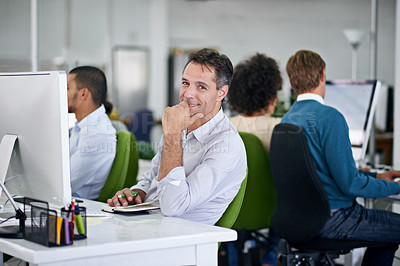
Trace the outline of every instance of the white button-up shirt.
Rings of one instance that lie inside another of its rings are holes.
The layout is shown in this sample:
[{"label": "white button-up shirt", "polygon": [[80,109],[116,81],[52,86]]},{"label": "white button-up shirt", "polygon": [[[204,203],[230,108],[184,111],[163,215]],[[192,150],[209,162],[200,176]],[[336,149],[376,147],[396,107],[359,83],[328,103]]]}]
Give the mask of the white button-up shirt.
[{"label": "white button-up shirt", "polygon": [[186,135],[186,130],[182,134],[183,166],[174,168],[159,183],[158,175],[161,159],[163,140],[161,140],[158,151],[152,162],[152,168],[141,177],[137,185],[130,189],[138,188],[147,193],[145,202],[159,199],[162,213],[167,216],[174,216],[189,220],[215,225],[229,204],[236,195],[246,175],[247,165],[245,147],[238,133],[221,109],[212,119],[200,127]]},{"label": "white button-up shirt", "polygon": [[71,186],[73,196],[89,199],[97,199],[106,181],[115,157],[116,147],[116,132],[105,112],[103,104],[97,109],[83,119],[72,128],[70,134],[70,144]]}]

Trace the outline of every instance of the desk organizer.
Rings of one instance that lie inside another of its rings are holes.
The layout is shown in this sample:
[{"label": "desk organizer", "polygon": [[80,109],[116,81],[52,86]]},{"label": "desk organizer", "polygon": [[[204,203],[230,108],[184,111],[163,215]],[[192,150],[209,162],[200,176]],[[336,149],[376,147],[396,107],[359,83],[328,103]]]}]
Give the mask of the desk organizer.
[{"label": "desk organizer", "polygon": [[85,207],[80,207],[77,205],[70,209],[67,210],[64,208],[61,209],[61,216],[63,217],[67,217],[70,222],[70,227],[72,234],[71,239],[76,240],[85,239],[87,236],[86,209]]},{"label": "desk organizer", "polygon": [[86,207],[78,207],[73,214],[71,207],[67,211],[62,207],[60,217],[55,210],[50,209],[47,202],[25,197],[24,200],[24,211],[28,218],[25,223],[24,237],[25,239],[48,247],[69,245],[73,244],[73,240],[83,239],[86,238]]}]

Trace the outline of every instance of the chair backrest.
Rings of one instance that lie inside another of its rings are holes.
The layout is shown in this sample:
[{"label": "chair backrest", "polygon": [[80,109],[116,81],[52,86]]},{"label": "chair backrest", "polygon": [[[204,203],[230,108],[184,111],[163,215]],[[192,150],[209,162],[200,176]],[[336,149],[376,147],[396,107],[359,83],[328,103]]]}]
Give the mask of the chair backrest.
[{"label": "chair backrest", "polygon": [[244,180],[243,180],[240,188],[237,194],[233,200],[229,205],[219,220],[215,225],[218,226],[228,228],[232,228],[232,226],[235,222],[237,218],[241,208],[245,194],[247,184],[248,176],[247,177],[248,171]]},{"label": "chair backrest", "polygon": [[117,140],[116,155],[113,164],[106,182],[101,191],[97,201],[106,202],[108,198],[110,198],[115,195],[116,192],[126,187],[130,187],[136,183],[136,181],[139,165],[138,166],[139,158],[135,136],[130,132],[126,130],[121,130],[116,132]]},{"label": "chair backrest", "polygon": [[315,169],[305,135],[300,127],[290,124],[278,124],[274,129],[271,141],[270,154],[270,164],[272,174],[277,191],[277,205],[271,221],[271,225],[277,235],[293,243],[305,242],[313,237],[320,231],[330,215],[330,210],[328,198]]},{"label": "chair backrest", "polygon": [[132,117],[132,123],[130,128],[131,132],[135,135],[137,141],[141,141],[150,142],[150,136],[152,127],[154,124],[154,120],[152,111],[148,109],[139,109],[141,110],[136,110],[133,116]]},{"label": "chair backrest", "polygon": [[232,227],[233,229],[242,230],[256,230],[270,227],[271,218],[275,208],[277,199],[277,195],[270,169],[268,154],[266,148],[258,137],[253,134],[244,132],[239,132],[245,146],[247,158],[247,163],[248,175],[245,195],[241,209],[235,223]]}]

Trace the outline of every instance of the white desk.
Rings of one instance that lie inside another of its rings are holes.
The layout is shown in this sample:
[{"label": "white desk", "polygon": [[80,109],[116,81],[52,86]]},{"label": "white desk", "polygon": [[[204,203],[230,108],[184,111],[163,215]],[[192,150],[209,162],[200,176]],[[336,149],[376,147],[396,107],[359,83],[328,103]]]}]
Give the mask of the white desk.
[{"label": "white desk", "polygon": [[[115,214],[105,218],[93,217],[87,219],[87,239],[77,241],[71,246],[49,248],[23,239],[10,239],[0,238],[0,251],[21,259],[28,262],[32,265],[142,265],[201,265],[206,266],[217,265],[218,242],[231,241],[236,240],[237,236],[234,230],[193,222],[181,219],[163,216],[159,213],[153,213],[144,215],[130,216]],[[87,213],[99,213],[101,203],[86,200],[79,205],[87,207]]]}]

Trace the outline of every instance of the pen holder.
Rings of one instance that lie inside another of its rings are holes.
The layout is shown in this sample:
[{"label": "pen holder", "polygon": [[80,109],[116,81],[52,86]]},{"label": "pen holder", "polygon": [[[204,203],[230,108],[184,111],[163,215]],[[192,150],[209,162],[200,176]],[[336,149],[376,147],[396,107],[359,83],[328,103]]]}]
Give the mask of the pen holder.
[{"label": "pen holder", "polygon": [[84,239],[87,238],[87,229],[86,208],[84,207],[78,207],[79,211],[66,210],[65,208],[61,208],[61,216],[63,217],[67,217],[69,221],[70,230],[71,234],[71,239],[76,240]]},{"label": "pen holder", "polygon": [[68,228],[64,227],[69,223],[62,217],[58,216],[56,211],[49,208],[48,203],[44,201],[38,200],[33,199],[25,197],[24,200],[24,211],[29,219],[25,225],[24,236],[25,239],[48,247],[68,245],[72,244],[72,241],[70,241],[69,232]]}]

